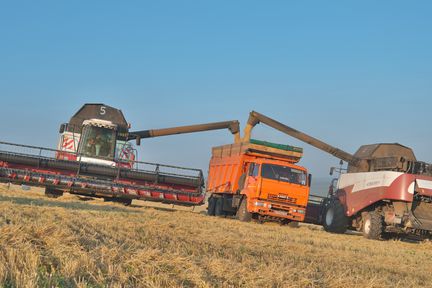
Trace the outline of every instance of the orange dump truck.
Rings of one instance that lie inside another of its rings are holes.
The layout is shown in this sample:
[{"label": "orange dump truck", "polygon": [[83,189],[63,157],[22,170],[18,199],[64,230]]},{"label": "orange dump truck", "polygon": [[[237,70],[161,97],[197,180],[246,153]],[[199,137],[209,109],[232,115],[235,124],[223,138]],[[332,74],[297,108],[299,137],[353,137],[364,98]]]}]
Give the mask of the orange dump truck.
[{"label": "orange dump truck", "polygon": [[208,203],[208,215],[217,216],[236,215],[239,220],[248,221],[255,219],[262,221],[279,221],[284,224],[293,221],[303,221],[305,217],[306,207],[308,200],[311,177],[305,168],[295,165],[301,158],[303,152],[301,148],[250,139],[251,141],[215,147],[212,150],[212,157],[210,161],[207,183],[207,192],[211,193]]}]

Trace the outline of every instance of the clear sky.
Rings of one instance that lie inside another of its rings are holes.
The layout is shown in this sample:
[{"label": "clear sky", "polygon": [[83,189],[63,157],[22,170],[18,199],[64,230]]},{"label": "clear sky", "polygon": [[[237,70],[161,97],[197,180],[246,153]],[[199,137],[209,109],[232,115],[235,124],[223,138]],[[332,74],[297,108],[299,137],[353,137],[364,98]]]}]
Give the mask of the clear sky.
[{"label": "clear sky", "polygon": [[[58,140],[58,127],[86,102],[101,102],[121,109],[136,130],[236,119],[244,124],[250,110],[256,110],[350,152],[355,152],[360,145],[381,142],[397,142],[412,147],[420,160],[432,162],[431,144],[432,72],[432,1],[186,1],[18,1],[0,1],[0,96],[1,101],[0,140],[54,147]],[[206,172],[212,146],[231,142],[231,136],[226,130],[199,134],[165,137],[143,141],[140,153],[141,160],[201,168]],[[255,129],[254,138],[305,147],[305,156],[301,163],[319,178],[327,175],[329,167],[338,163],[337,159],[264,126]]]}]

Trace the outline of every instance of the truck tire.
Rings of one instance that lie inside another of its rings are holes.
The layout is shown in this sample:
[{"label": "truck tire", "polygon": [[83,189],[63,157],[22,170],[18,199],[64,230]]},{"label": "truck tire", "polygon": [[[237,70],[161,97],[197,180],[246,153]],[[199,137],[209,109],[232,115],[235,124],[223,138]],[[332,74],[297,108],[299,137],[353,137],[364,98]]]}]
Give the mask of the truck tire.
[{"label": "truck tire", "polygon": [[225,212],[223,210],[223,197],[217,197],[219,198],[215,198],[215,211],[214,215],[219,217],[223,217],[225,216]]},{"label": "truck tire", "polygon": [[251,221],[252,217],[252,213],[250,213],[247,209],[247,199],[248,198],[244,197],[241,202],[236,214],[237,219],[238,219],[243,222],[247,222]]},{"label": "truck tire", "polygon": [[382,238],[384,231],[384,223],[382,215],[377,211],[373,211],[363,214],[363,223],[362,228],[363,236],[368,239],[378,240]]},{"label": "truck tire", "polygon": [[323,222],[323,226],[326,232],[337,233],[342,234],[346,232],[348,224],[348,217],[345,216],[345,210],[339,200],[335,200],[328,203],[327,208],[326,206]]},{"label": "truck tire", "polygon": [[215,216],[215,210],[216,202],[217,198],[213,197],[213,195],[209,197],[208,202],[207,215],[210,216]]}]

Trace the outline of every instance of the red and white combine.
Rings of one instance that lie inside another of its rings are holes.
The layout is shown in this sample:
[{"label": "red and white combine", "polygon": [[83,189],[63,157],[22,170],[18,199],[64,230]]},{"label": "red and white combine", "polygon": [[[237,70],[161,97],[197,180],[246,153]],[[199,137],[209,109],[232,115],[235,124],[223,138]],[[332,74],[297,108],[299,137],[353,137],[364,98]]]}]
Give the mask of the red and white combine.
[{"label": "red and white combine", "polygon": [[141,138],[155,137],[169,135],[227,128],[234,134],[238,133],[238,121],[233,121],[212,123],[163,129],[129,132],[130,126],[125,119],[121,110],[102,104],[85,104],[66,124],[62,124],[60,128],[60,137],[57,149],[52,149],[4,142],[0,142],[0,182],[20,184],[45,187],[45,194],[50,197],[60,197],[64,192],[95,197],[102,197],[107,200],[121,202],[127,205],[131,203],[132,199],[138,199],[190,206],[203,204],[205,197],[203,173],[200,169],[196,169],[136,161],[137,153],[130,140],[136,139],[138,146]]},{"label": "red and white combine", "polygon": [[364,237],[372,239],[378,239],[396,234],[432,237],[432,165],[421,161],[417,161],[412,149],[396,143],[387,144],[387,143],[364,145],[353,155],[256,112],[251,112],[258,119],[262,119],[269,125],[289,135],[326,152],[348,163],[347,170],[339,168],[340,177],[333,180],[327,198],[312,196],[309,201],[306,214],[306,221],[323,225],[326,231],[337,233],[343,233],[348,229],[362,230]]}]

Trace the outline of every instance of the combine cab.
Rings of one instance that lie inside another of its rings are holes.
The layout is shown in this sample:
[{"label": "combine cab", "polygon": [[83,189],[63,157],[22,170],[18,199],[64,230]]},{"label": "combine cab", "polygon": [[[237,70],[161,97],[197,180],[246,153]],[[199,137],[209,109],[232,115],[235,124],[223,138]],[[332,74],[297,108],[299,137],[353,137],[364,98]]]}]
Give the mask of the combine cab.
[{"label": "combine cab", "polygon": [[129,126],[120,110],[101,104],[86,104],[70,119],[69,123],[62,124],[60,128],[60,138],[57,148],[60,152],[56,154],[56,159],[78,161],[88,163],[106,165],[115,167],[119,166],[132,168],[131,164],[134,162],[136,155],[135,151],[131,144],[127,141],[129,133]]}]

